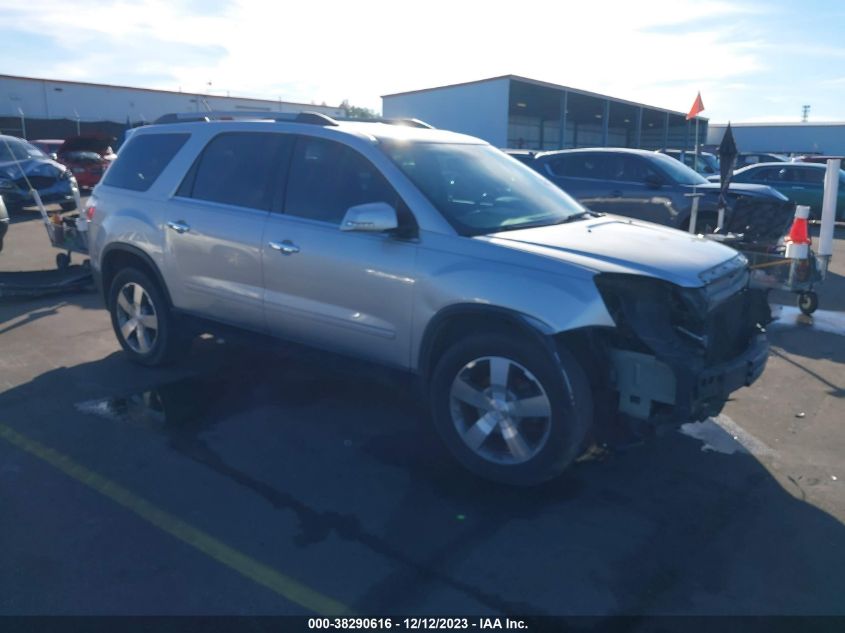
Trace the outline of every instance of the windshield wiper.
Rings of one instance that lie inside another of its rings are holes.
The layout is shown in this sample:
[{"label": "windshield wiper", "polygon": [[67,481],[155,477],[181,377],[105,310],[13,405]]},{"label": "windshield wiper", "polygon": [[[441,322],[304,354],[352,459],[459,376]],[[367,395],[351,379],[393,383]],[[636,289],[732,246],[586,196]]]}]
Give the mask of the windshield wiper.
[{"label": "windshield wiper", "polygon": [[532,223],[509,225],[493,228],[474,234],[481,235],[534,228],[549,226],[559,225],[583,219],[587,217],[599,217],[605,214],[587,210],[573,214],[565,218],[553,221],[544,221]]}]

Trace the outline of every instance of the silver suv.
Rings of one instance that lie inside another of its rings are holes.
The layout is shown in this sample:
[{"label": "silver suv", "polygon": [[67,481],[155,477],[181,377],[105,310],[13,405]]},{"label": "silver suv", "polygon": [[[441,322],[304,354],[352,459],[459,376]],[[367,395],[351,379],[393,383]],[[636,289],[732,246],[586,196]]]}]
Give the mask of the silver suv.
[{"label": "silver suv", "polygon": [[452,453],[469,469],[485,477],[514,484],[533,484],[557,476],[584,448],[595,418],[611,416],[678,423],[717,414],[732,391],[751,383],[763,372],[768,350],[763,330],[768,310],[765,297],[749,289],[746,259],[727,247],[673,229],[589,211],[537,173],[480,140],[412,123],[340,122],[312,113],[291,119],[170,122],[139,129],[122,150],[89,202],[91,261],[123,349],[132,360],[151,366],[172,359],[196,330],[191,324],[213,321],[376,362],[416,374],[429,401],[435,426]]}]

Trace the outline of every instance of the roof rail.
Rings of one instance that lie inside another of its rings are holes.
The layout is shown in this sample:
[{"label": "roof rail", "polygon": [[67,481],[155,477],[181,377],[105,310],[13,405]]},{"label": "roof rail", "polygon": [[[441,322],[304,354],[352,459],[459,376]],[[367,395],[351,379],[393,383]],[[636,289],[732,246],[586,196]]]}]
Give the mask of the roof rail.
[{"label": "roof rail", "polygon": [[415,118],[396,118],[374,117],[363,117],[361,118],[345,117],[343,118],[336,118],[337,121],[362,122],[373,122],[427,129],[435,129],[434,126]]},{"label": "roof rail", "polygon": [[184,122],[209,122],[213,120],[264,120],[283,121],[328,126],[337,126],[338,124],[336,120],[322,113],[310,111],[305,111],[294,113],[285,113],[261,111],[210,111],[202,112],[168,113],[155,120],[155,124],[177,123]]}]

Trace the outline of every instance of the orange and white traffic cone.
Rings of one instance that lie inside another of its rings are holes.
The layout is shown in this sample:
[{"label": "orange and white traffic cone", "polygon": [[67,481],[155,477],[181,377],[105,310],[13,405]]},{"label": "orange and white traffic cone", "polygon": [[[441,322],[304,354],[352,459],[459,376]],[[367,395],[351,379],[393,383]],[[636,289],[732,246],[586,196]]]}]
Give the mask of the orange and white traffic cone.
[{"label": "orange and white traffic cone", "polygon": [[793,223],[788,234],[785,238],[785,242],[786,250],[785,257],[789,259],[807,259],[809,256],[809,248],[812,242],[808,230],[808,222],[810,207],[803,205],[797,205]]}]

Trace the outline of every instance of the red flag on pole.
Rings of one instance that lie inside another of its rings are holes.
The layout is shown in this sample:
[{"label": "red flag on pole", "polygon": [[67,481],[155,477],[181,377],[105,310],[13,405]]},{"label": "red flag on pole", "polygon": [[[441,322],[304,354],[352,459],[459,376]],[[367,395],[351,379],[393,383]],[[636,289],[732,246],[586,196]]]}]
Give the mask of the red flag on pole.
[{"label": "red flag on pole", "polygon": [[686,117],[686,120],[690,120],[695,118],[700,112],[704,111],[704,105],[699,91],[695,101]]}]

